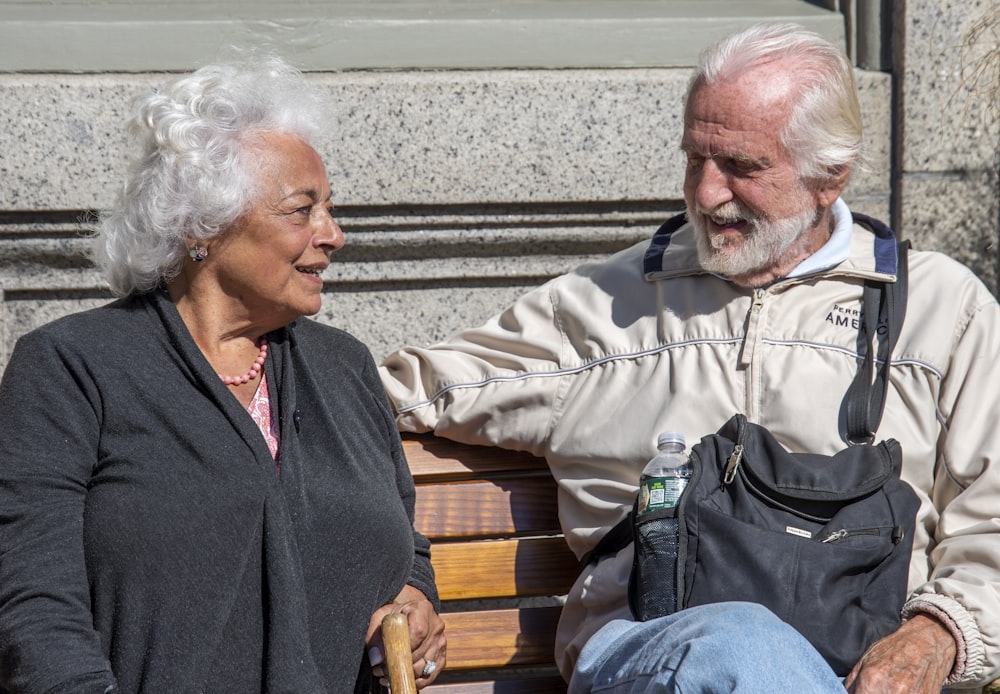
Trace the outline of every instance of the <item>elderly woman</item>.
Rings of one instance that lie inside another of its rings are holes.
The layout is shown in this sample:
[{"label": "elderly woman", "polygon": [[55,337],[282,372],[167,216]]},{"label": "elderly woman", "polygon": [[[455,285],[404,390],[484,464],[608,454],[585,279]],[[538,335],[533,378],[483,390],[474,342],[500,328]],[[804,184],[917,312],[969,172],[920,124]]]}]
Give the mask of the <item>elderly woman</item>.
[{"label": "elderly woman", "polygon": [[426,686],[444,665],[446,646],[426,540],[412,529],[414,489],[390,412],[368,350],[345,332],[302,318],[321,309],[322,273],[345,239],[333,216],[330,185],[313,142],[322,124],[323,101],[304,76],[277,59],[203,68],[140,100],[129,125],[138,149],[116,208],[100,222],[96,254],[118,299],[107,306],[58,320],[23,337],[14,350],[0,388],[0,690],[14,692],[329,692],[369,691],[381,651],[380,618],[392,610],[408,614],[417,685]]}]

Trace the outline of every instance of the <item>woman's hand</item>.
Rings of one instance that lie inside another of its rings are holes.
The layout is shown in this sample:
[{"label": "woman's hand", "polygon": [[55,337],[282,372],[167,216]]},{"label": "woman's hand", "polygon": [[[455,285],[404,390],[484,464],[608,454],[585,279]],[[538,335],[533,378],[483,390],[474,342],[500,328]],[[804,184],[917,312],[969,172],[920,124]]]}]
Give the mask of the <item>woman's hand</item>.
[{"label": "woman's hand", "polygon": [[403,589],[390,604],[383,606],[372,615],[367,634],[366,643],[374,673],[381,678],[385,678],[385,671],[382,665],[384,657],[384,647],[382,639],[381,626],[382,619],[388,614],[396,612],[406,615],[408,622],[414,672],[417,688],[422,689],[432,682],[445,667],[447,645],[444,630],[444,622],[434,610],[433,606],[423,593],[414,587],[407,585]]}]

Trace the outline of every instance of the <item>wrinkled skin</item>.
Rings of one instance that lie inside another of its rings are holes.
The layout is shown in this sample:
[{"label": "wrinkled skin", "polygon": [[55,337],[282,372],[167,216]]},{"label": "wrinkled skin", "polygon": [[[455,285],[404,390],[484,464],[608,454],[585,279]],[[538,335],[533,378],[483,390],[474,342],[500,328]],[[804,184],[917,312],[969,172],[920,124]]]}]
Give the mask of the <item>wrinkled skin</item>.
[{"label": "wrinkled skin", "polygon": [[918,614],[906,622],[894,633],[879,640],[868,649],[845,680],[845,687],[850,694],[940,694],[943,684],[953,668],[956,651],[956,645],[953,638],[946,628],[935,618]]}]

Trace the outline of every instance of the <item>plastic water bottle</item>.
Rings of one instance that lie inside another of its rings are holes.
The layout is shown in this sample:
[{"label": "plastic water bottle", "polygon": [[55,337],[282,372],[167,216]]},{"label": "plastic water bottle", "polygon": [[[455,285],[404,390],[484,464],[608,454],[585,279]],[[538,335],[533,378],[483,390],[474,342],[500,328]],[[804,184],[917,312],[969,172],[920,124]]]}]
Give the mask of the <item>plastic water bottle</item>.
[{"label": "plastic water bottle", "polygon": [[674,613],[677,608],[677,570],[679,535],[678,519],[674,510],[690,479],[692,470],[685,448],[685,437],[677,432],[662,432],[657,439],[658,451],[641,472],[636,521],[636,544],[637,560],[636,591],[633,609],[636,618],[643,621]]},{"label": "plastic water bottle", "polygon": [[658,452],[646,465],[641,473],[638,510],[639,514],[675,507],[691,476],[692,469],[685,450],[685,439],[682,433],[666,431],[660,434],[657,440]]}]

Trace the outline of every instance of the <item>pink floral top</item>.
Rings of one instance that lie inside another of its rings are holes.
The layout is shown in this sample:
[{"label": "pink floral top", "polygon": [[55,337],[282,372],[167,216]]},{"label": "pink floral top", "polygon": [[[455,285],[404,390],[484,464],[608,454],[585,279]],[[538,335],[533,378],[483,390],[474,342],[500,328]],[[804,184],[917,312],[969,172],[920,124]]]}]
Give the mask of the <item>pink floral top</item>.
[{"label": "pink floral top", "polygon": [[261,378],[259,386],[247,409],[263,435],[273,458],[277,463],[278,458],[279,442],[277,423],[271,416],[271,411],[268,385],[264,372],[261,370]]}]

